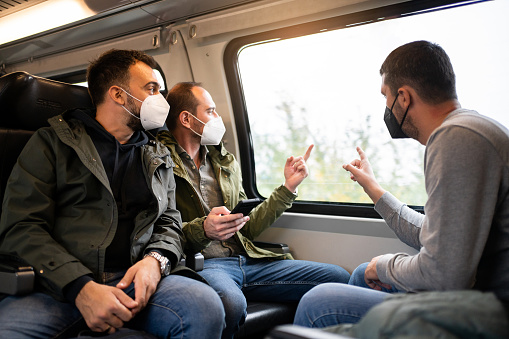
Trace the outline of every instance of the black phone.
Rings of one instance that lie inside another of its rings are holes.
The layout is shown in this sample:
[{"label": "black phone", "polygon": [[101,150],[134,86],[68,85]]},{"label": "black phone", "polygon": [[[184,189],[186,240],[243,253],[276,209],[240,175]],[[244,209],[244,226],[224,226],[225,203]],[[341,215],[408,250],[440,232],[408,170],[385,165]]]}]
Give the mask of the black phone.
[{"label": "black phone", "polygon": [[249,214],[253,208],[260,204],[263,200],[258,198],[254,198],[252,199],[248,199],[240,201],[231,212],[231,214],[240,213],[241,213],[245,216],[249,215]]}]

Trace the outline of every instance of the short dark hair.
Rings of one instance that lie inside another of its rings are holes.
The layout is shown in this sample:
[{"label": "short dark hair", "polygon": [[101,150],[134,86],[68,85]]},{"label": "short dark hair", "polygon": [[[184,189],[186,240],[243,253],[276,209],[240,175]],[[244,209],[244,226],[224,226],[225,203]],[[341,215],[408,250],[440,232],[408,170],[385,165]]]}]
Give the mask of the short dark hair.
[{"label": "short dark hair", "polygon": [[194,115],[196,114],[196,110],[199,103],[191,89],[195,87],[202,87],[201,83],[195,82],[181,82],[173,86],[169,92],[166,99],[170,106],[170,110],[166,121],[168,129],[172,131],[177,127],[177,121],[179,116],[182,111],[188,111]]},{"label": "short dark hair", "polygon": [[102,54],[95,60],[91,62],[87,70],[87,77],[89,93],[96,107],[104,101],[106,93],[110,87],[116,85],[121,86],[127,91],[130,78],[129,68],[134,65],[139,61],[144,63],[153,68],[156,68],[157,64],[153,58],[142,51],[134,50],[122,50],[112,49]]},{"label": "short dark hair", "polygon": [[380,75],[385,75],[384,82],[394,95],[401,86],[407,85],[415,89],[418,95],[426,102],[430,104],[439,104],[450,100],[457,99],[455,83],[455,74],[450,59],[443,49],[437,44],[426,41],[416,41],[401,46],[392,51],[381,66]]}]

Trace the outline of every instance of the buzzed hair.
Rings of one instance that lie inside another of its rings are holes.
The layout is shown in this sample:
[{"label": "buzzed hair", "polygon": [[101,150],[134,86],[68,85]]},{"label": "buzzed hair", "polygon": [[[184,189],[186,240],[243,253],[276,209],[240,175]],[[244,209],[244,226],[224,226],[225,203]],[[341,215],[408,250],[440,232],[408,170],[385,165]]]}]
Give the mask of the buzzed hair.
[{"label": "buzzed hair", "polygon": [[447,54],[439,45],[426,41],[416,41],[401,46],[391,52],[382,65],[380,70],[380,74],[385,76],[384,81],[394,96],[400,87],[407,85],[415,89],[418,95],[426,102],[430,104],[439,104],[450,100],[457,99],[455,83],[455,74],[450,60]]}]

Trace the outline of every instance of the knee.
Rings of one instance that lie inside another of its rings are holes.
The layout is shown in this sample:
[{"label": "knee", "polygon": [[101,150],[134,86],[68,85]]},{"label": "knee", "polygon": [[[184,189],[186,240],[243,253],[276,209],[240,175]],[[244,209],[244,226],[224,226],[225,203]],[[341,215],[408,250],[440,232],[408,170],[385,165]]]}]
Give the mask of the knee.
[{"label": "knee", "polygon": [[366,285],[364,279],[365,271],[368,265],[368,263],[363,263],[358,266],[352,273],[349,281],[348,284],[357,286],[361,286],[363,287]]},{"label": "knee", "polygon": [[[188,313],[186,321],[189,327],[194,329],[189,333],[194,333],[193,336],[200,337],[195,331],[199,328],[200,333],[218,333],[217,338],[225,326],[225,311],[221,300],[216,292],[209,286],[202,284],[204,285],[194,289],[193,297],[186,302],[186,308],[190,310],[191,314]],[[196,316],[197,312],[201,315],[200,317]]]},{"label": "knee", "polygon": [[[188,329],[201,329],[220,332],[224,325],[224,309],[221,301],[217,293],[211,287],[206,284],[189,279],[183,280],[179,276],[174,279],[180,279],[183,281],[177,280],[175,286],[182,286],[179,288],[174,288],[170,291],[163,288],[172,285],[168,283],[158,289],[158,294],[163,297],[151,302],[153,306],[158,302],[158,313],[164,310],[167,312],[162,312],[160,316],[175,319],[175,324],[180,324],[183,326],[184,332]],[[200,317],[196,316],[199,312]]]},{"label": "knee", "polygon": [[240,290],[236,289],[235,290],[224,292],[219,293],[222,303],[224,307],[226,323],[228,327],[235,327],[241,323],[246,314],[247,304],[246,298]]},{"label": "knee", "polygon": [[298,305],[297,313],[303,314],[311,313],[316,309],[320,309],[325,301],[327,301],[332,293],[336,293],[339,284],[335,283],[325,283],[317,286],[313,288],[305,294],[301,299]]},{"label": "knee", "polygon": [[337,284],[329,283],[317,286],[305,294],[298,306],[294,322],[295,324],[310,327],[322,327],[333,326],[342,323],[353,323],[358,322],[369,309],[374,305],[381,302],[389,294],[382,292],[368,289],[356,286],[352,286],[345,284]]},{"label": "knee", "polygon": [[349,282],[350,276],[349,272],[347,271],[343,268],[339,266],[333,265],[331,271],[330,269],[330,274],[331,282],[341,283],[345,283],[345,284]]},{"label": "knee", "polygon": [[314,320],[319,316],[316,312],[320,312],[323,308],[324,301],[327,301],[332,291],[335,291],[339,284],[333,283],[324,283],[313,288],[304,295],[301,299],[298,305],[295,316],[294,320],[294,324],[307,327],[314,327]]},{"label": "knee", "polygon": [[213,318],[222,322],[224,320],[225,312],[222,302],[217,293],[209,286],[200,286],[203,287],[198,290],[195,295],[195,299],[198,305],[201,310],[207,310],[207,313],[210,313]]},{"label": "knee", "polygon": [[356,299],[356,292],[359,288],[337,283],[325,283],[315,287],[304,295],[299,303],[299,308],[311,310],[317,309],[321,309],[329,307],[333,308],[337,305],[345,301],[348,301],[352,298]]}]

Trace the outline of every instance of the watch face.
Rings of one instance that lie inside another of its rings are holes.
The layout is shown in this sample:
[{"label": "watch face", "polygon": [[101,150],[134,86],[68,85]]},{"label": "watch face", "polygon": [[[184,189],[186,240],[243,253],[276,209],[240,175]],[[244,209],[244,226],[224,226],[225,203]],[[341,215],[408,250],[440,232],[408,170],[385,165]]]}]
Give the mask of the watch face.
[{"label": "watch face", "polygon": [[162,271],[162,275],[164,276],[168,276],[170,273],[170,265],[165,265],[164,269]]}]

